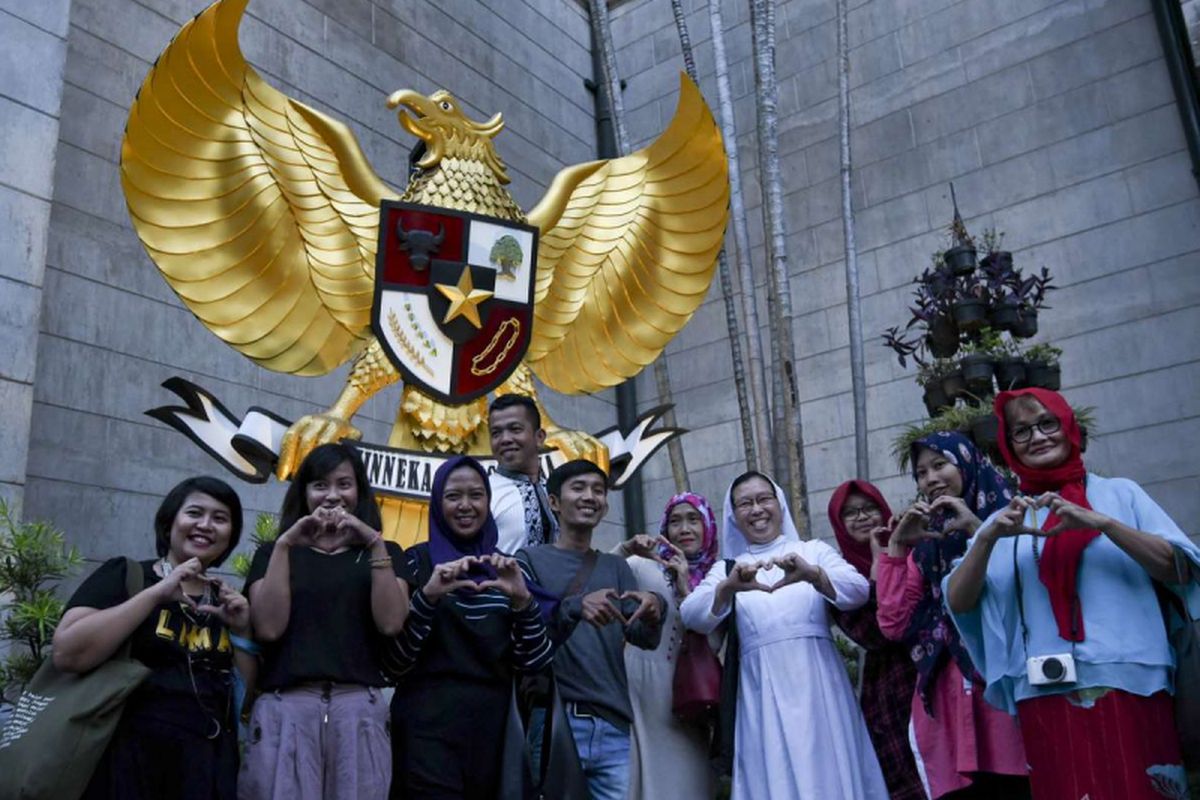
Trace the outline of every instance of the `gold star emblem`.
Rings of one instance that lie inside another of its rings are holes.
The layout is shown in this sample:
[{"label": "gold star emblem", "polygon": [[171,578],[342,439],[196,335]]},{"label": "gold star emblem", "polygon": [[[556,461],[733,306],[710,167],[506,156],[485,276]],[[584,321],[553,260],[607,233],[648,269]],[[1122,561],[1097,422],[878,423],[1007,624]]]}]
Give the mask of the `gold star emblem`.
[{"label": "gold star emblem", "polygon": [[481,328],[482,324],[478,309],[479,304],[493,296],[493,291],[474,289],[469,266],[465,266],[456,285],[442,284],[435,284],[436,289],[450,301],[450,306],[443,321],[445,325],[460,316],[464,317],[477,328]]}]

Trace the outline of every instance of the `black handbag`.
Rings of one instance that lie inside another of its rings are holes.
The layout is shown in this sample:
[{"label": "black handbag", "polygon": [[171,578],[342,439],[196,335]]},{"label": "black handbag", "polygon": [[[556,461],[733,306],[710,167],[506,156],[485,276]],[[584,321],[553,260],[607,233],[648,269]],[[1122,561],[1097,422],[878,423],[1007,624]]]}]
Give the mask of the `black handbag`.
[{"label": "black handbag", "polygon": [[1186,589],[1191,583],[1200,582],[1192,573],[1187,556],[1178,548],[1173,548],[1177,583],[1184,589],[1184,598],[1169,589],[1165,593],[1180,619],[1168,628],[1169,640],[1176,658],[1174,704],[1176,725],[1185,766],[1194,774],[1200,771],[1200,621],[1192,616],[1186,601]]}]

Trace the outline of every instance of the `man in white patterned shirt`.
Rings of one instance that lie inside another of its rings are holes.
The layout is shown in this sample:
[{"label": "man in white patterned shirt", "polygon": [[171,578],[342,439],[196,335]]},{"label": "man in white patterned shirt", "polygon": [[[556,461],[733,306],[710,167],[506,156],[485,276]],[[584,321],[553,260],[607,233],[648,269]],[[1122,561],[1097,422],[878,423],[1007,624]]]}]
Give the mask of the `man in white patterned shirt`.
[{"label": "man in white patterned shirt", "polygon": [[541,425],[541,416],[534,400],[521,395],[505,394],[497,397],[489,407],[490,445],[499,467],[489,477],[492,494],[491,509],[499,530],[498,550],[511,554],[523,547],[553,543],[557,532],[557,520],[550,508],[544,478],[541,474],[539,452],[546,435]]}]

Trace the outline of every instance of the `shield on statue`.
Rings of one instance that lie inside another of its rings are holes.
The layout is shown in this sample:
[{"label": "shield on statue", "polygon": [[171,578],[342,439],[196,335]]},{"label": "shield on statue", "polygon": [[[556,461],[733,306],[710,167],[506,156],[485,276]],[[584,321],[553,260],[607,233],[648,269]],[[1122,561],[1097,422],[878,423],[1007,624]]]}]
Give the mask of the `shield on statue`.
[{"label": "shield on statue", "polygon": [[462,405],[498,387],[520,363],[530,342],[538,234],[537,228],[506,220],[430,206],[384,200],[381,210],[372,327],[385,352],[409,384],[444,402]]}]

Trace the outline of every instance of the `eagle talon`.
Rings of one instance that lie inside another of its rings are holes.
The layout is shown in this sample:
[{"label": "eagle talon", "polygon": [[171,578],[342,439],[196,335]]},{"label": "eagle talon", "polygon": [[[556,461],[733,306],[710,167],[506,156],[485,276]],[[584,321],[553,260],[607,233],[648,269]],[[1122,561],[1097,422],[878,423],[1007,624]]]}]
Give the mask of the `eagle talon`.
[{"label": "eagle talon", "polygon": [[276,464],[276,475],[281,481],[290,480],[302,462],[312,450],[323,444],[340,441],[344,439],[360,440],[362,436],[361,431],[352,425],[347,419],[331,414],[304,415],[289,427],[282,438],[279,459]]}]

